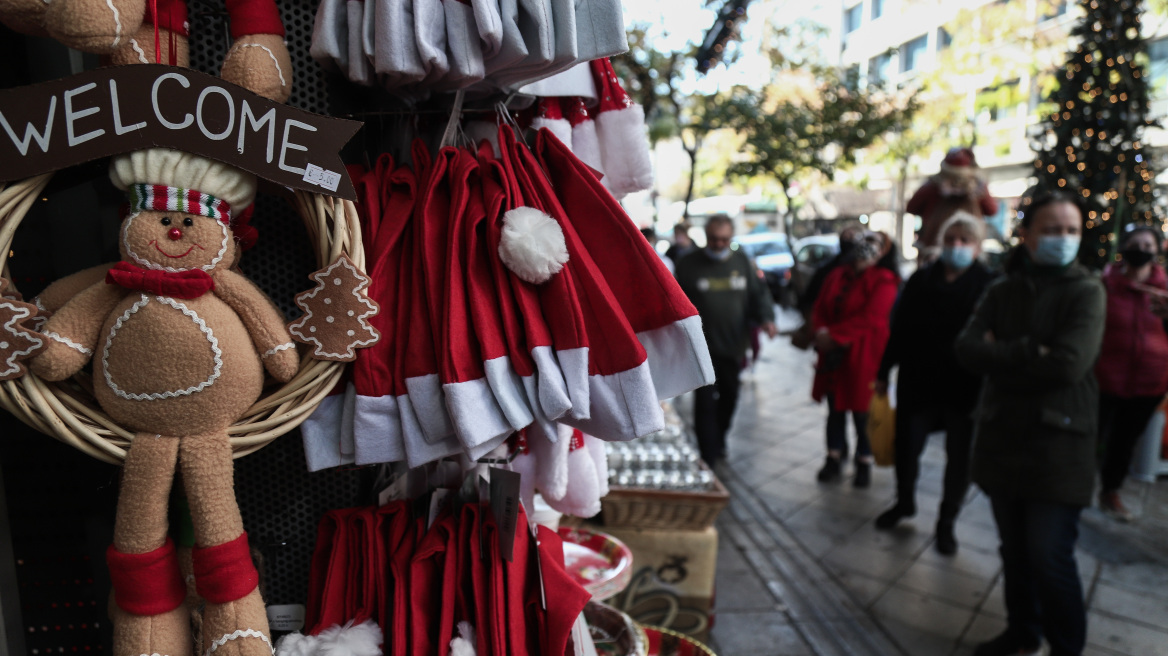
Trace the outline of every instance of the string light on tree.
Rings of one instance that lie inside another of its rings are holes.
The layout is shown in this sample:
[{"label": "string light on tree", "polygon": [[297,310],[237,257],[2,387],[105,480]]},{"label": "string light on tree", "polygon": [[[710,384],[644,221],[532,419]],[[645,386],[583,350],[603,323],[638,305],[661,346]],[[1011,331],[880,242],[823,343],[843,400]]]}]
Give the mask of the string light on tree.
[{"label": "string light on tree", "polygon": [[1081,0],[1083,15],[1070,34],[1073,45],[1057,78],[1060,83],[1047,99],[1051,111],[1031,143],[1036,153],[1035,170],[1039,188],[1077,190],[1088,207],[1088,215],[1080,258],[1087,265],[1099,267],[1106,263],[1119,231],[1129,222],[1160,223],[1153,180],[1156,173],[1141,152],[1142,129],[1156,123],[1148,117],[1148,89],[1140,61],[1146,61],[1146,46],[1138,30],[1143,3],[1126,0]]}]

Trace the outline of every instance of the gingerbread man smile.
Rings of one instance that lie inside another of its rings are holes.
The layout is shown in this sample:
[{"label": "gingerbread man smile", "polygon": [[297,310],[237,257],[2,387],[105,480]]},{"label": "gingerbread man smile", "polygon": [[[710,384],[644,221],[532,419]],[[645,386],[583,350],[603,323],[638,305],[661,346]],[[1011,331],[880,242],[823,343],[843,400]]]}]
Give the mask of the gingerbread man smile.
[{"label": "gingerbread man smile", "polygon": [[173,255],[162,249],[158,244],[157,240],[151,240],[149,243],[159,252],[169,258],[176,259],[180,259],[188,255],[196,248],[202,250],[206,250],[197,243],[189,247],[186,251],[179,255]]}]

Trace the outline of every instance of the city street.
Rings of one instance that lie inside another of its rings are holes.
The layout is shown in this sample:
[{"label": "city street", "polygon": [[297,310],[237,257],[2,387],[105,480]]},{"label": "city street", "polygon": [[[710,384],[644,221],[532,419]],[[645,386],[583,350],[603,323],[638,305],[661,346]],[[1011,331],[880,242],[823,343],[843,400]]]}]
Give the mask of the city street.
[{"label": "city street", "polygon": [[[850,654],[970,655],[975,645],[998,634],[1005,626],[997,537],[987,498],[973,487],[956,526],[960,549],[955,557],[940,556],[932,545],[944,463],[943,436],[934,434],[923,457],[916,516],[891,532],[876,531],[873,520],[894,500],[893,469],[877,468],[871,489],[853,489],[848,471],[842,483],[822,484],[814,479],[825,455],[823,431],[826,410],[809,399],[814,353],[797,351],[782,337],[766,343],[756,369],[746,374],[736,420],[729,438],[729,459],[719,472],[733,498],[720,517],[716,611],[712,648],[721,656],[782,656]],[[1124,500],[1138,517],[1132,525],[1119,524],[1092,507],[1084,512],[1077,559],[1089,607],[1089,645],[1085,654],[1145,656],[1168,654],[1168,501],[1168,479],[1152,485],[1128,481]],[[678,405],[683,415],[689,418],[688,398]],[[784,330],[798,320],[786,313]]]}]

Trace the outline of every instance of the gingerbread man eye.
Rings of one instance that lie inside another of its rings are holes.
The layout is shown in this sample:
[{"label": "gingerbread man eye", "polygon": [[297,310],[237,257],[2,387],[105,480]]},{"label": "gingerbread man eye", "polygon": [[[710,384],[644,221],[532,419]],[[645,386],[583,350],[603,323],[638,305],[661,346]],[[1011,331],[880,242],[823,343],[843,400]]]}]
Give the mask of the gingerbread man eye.
[{"label": "gingerbread man eye", "polygon": [[171,219],[165,216],[161,218],[160,222],[163,226],[167,226],[171,225]]},{"label": "gingerbread man eye", "polygon": [[187,227],[193,226],[193,219],[189,217],[185,217],[183,221],[183,225]]}]

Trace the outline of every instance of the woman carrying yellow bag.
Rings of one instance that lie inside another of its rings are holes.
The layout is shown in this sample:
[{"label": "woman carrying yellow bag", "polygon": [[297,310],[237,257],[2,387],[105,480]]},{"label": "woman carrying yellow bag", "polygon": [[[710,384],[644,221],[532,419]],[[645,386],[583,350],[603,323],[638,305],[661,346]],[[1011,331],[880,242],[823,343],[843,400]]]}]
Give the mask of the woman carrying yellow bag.
[{"label": "woman carrying yellow bag", "polygon": [[889,395],[886,388],[883,393],[876,391],[871,400],[868,416],[868,434],[875,465],[885,467],[894,465],[895,461],[894,451],[896,424],[896,412],[891,403]]},{"label": "woman carrying yellow bag", "polygon": [[946,431],[946,466],[942,499],[936,527],[936,548],[941,554],[952,555],[958,550],[953,527],[968,489],[973,420],[972,415],[980,387],[980,380],[957,364],[954,342],[994,275],[977,260],[984,231],[983,221],[961,211],[944,224],[941,233],[942,259],[917,271],[906,284],[893,315],[890,337],[876,378],[874,404],[880,396],[887,400],[889,374],[894,365],[898,367],[894,452],[897,483],[897,504],[876,519],[876,528],[888,530],[916,513],[915,492],[920,457],[930,432]]}]

